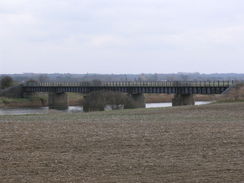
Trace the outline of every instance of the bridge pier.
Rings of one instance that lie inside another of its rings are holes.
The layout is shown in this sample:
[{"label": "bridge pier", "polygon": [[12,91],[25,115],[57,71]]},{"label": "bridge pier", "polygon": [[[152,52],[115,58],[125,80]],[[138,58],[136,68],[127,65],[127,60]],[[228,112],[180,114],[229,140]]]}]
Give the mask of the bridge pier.
[{"label": "bridge pier", "polygon": [[138,93],[136,94],[131,94],[131,96],[133,100],[134,104],[133,102],[133,108],[145,108],[145,98],[143,94],[142,93]]},{"label": "bridge pier", "polygon": [[67,93],[61,93],[49,92],[48,95],[48,103],[49,109],[51,109],[64,110],[68,108],[68,97]]},{"label": "bridge pier", "polygon": [[195,100],[194,102],[193,94],[175,94],[174,98],[172,100],[172,106],[176,106],[191,105],[195,105]]}]

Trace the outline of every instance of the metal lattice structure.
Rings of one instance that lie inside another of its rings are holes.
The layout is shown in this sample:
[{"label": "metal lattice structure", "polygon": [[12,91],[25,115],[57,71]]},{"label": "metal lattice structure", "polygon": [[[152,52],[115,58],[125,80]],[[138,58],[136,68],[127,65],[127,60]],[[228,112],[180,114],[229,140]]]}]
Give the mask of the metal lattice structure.
[{"label": "metal lattice structure", "polygon": [[235,82],[231,81],[202,81],[198,82],[194,81],[171,81],[149,82],[131,82],[125,81],[123,82],[77,82],[73,83],[69,82],[28,82],[23,85],[24,92],[48,92],[63,93],[67,92],[84,93],[84,94],[89,93],[93,91],[97,91],[101,90],[106,91],[115,91],[133,94],[138,93],[155,93],[178,94],[221,94],[229,88],[235,85]]}]

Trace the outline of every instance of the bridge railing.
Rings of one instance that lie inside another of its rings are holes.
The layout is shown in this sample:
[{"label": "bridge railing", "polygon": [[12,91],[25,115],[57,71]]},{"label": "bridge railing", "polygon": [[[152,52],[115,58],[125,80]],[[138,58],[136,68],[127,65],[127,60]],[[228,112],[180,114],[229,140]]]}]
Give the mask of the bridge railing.
[{"label": "bridge railing", "polygon": [[154,81],[117,81],[115,82],[28,82],[24,84],[24,86],[31,87],[56,87],[60,86],[69,87],[120,87],[169,87],[229,87],[237,83],[234,81]]}]

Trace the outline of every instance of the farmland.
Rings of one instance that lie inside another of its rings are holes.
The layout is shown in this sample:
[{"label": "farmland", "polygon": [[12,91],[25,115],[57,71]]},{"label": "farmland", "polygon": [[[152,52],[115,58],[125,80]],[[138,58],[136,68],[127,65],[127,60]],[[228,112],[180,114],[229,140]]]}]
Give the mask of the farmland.
[{"label": "farmland", "polygon": [[0,182],[122,182],[222,182],[244,182],[244,102],[235,103],[224,103],[201,106],[194,106],[154,109],[141,109],[117,111],[69,114],[53,111],[46,115],[0,116]]}]

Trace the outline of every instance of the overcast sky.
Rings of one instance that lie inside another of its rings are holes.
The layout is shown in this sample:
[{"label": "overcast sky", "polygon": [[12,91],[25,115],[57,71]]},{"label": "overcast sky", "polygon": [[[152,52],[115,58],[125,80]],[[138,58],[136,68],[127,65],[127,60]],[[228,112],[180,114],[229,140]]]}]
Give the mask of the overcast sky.
[{"label": "overcast sky", "polygon": [[26,72],[49,73],[161,73],[184,72],[219,73],[228,72],[244,73],[244,0],[238,0],[0,0],[0,73],[22,73]]}]

